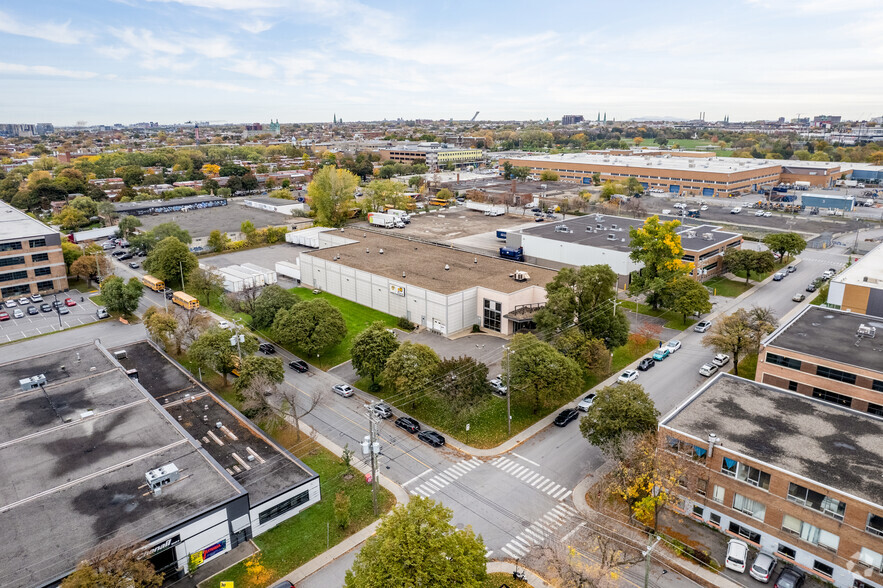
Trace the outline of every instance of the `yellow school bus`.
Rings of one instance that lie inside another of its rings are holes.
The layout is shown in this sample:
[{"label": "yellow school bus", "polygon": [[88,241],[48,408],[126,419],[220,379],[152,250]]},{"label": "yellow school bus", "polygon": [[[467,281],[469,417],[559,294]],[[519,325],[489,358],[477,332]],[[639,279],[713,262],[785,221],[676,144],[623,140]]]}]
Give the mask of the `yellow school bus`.
[{"label": "yellow school bus", "polygon": [[238,354],[231,354],[231,363],[233,367],[231,369],[232,374],[238,377],[240,376],[240,360]]},{"label": "yellow school bus", "polygon": [[191,310],[199,308],[199,302],[196,298],[185,293],[185,292],[178,291],[173,293],[172,302],[182,307],[183,308]]},{"label": "yellow school bus", "polygon": [[156,292],[160,292],[164,291],[165,287],[164,281],[150,275],[144,275],[141,279],[142,284],[146,286],[152,290]]},{"label": "yellow school bus", "polygon": [[449,205],[449,201],[446,199],[432,198],[429,202],[430,205],[437,206],[446,207]]}]

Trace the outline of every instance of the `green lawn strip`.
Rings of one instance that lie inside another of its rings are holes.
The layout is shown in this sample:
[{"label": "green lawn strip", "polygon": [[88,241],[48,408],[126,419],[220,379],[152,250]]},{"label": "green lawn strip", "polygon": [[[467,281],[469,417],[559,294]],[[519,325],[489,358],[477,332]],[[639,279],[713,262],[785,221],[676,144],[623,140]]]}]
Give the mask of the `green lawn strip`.
[{"label": "green lawn strip", "polygon": [[644,345],[638,345],[633,343],[629,343],[614,350],[611,365],[612,372],[618,372],[638,359],[658,348],[660,342],[656,340],[648,340]]},{"label": "green lawn strip", "polygon": [[[749,355],[740,359],[738,367],[738,373],[737,375],[747,379],[754,380],[755,378],[758,359],[757,354],[749,354]],[[731,368],[730,373],[734,373]]]},{"label": "green lawn strip", "polygon": [[637,313],[649,316],[665,318],[667,321],[663,327],[682,331],[695,324],[696,319],[688,317],[686,321],[683,320],[683,316],[666,309],[654,309],[649,305],[628,300],[622,300],[617,303],[624,308],[634,312],[637,305]]},{"label": "green lawn strip", "polygon": [[[777,261],[772,271],[759,273],[755,272],[751,272],[749,279],[757,282],[761,282],[774,273],[788,266],[790,262]],[[746,276],[746,272],[743,270],[731,273],[744,280]]]},{"label": "green lawn strip", "polygon": [[744,282],[732,280],[724,277],[719,276],[704,281],[703,285],[710,289],[715,295],[735,298],[753,287],[750,283],[746,285]]},{"label": "green lawn strip", "polygon": [[503,572],[489,573],[486,580],[482,584],[482,588],[498,588],[505,585],[511,588],[528,588],[531,586],[527,582],[519,580],[514,580],[511,573]]}]

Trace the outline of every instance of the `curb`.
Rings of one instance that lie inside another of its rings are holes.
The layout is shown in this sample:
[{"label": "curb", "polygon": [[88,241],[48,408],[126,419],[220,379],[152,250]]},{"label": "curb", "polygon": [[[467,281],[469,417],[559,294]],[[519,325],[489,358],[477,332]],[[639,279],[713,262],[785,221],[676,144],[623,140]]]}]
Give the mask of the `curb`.
[{"label": "curb", "polygon": [[[547,582],[536,573],[530,569],[523,566],[518,566],[519,571],[523,571],[527,583],[536,588],[551,588],[551,584]],[[516,569],[515,564],[507,561],[487,561],[486,568],[488,573],[503,573],[512,574]]]}]

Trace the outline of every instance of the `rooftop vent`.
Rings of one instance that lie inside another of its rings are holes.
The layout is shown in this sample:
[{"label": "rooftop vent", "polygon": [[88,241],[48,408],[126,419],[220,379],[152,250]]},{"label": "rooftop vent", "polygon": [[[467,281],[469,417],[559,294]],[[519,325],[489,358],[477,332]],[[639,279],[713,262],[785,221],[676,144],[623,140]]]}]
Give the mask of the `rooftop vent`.
[{"label": "rooftop vent", "polygon": [[616,235],[611,233],[612,234],[608,234],[607,239],[607,240],[612,241],[618,240],[617,239]]},{"label": "rooftop vent", "polygon": [[31,377],[19,380],[21,391],[28,391],[33,390],[45,385],[47,381],[45,374],[39,374]]},{"label": "rooftop vent", "polygon": [[585,229],[586,232],[591,232],[593,231],[592,227],[588,226],[586,226]]},{"label": "rooftop vent", "polygon": [[450,270],[450,266],[447,264],[445,264],[445,268],[444,266],[445,271],[449,271]]},{"label": "rooftop vent", "polygon": [[696,238],[696,232],[694,231],[687,231],[684,235],[688,238]]},{"label": "rooftop vent", "polygon": [[176,481],[180,478],[180,472],[173,462],[156,469],[149,471],[145,474],[148,485],[152,491],[156,491],[161,487]]},{"label": "rooftop vent", "polygon": [[856,336],[859,337],[875,338],[876,331],[876,327],[864,324],[860,324],[857,330]]},{"label": "rooftop vent", "polygon": [[569,231],[567,227],[568,226],[561,224],[563,225],[559,225],[555,226],[555,232],[560,233],[568,233]]},{"label": "rooftop vent", "polygon": [[382,248],[379,249],[379,254],[381,254],[381,256],[384,252]]},{"label": "rooftop vent", "polygon": [[714,240],[714,237],[712,233],[708,232],[702,234],[702,238],[703,240],[712,241]]},{"label": "rooftop vent", "polygon": [[512,276],[514,280],[520,282],[524,282],[530,279],[529,273],[520,270],[515,272]]}]

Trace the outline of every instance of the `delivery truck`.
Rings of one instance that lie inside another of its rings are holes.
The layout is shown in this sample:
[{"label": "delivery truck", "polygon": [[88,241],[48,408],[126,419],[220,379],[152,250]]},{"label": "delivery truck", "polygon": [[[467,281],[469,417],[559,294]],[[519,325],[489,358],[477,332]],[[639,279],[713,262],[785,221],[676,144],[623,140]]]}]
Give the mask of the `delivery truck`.
[{"label": "delivery truck", "polygon": [[[368,220],[371,225],[386,228],[396,228],[396,216],[386,213],[372,212],[368,214]],[[404,226],[401,220],[398,221]]]}]

